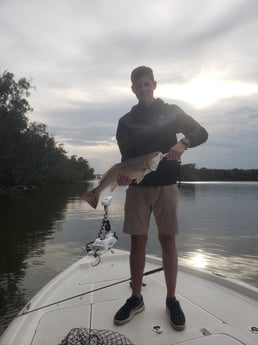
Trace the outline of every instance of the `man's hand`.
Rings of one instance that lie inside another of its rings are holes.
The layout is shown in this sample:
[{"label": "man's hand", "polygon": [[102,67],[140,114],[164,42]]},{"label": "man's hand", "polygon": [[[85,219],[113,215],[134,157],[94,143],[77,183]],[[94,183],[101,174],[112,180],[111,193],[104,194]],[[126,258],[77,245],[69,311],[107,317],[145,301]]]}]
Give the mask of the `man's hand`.
[{"label": "man's hand", "polygon": [[123,172],[122,172],[118,175],[117,182],[119,186],[126,186],[131,184],[132,183],[132,179],[128,176],[126,171],[125,171]]},{"label": "man's hand", "polygon": [[186,148],[186,146],[180,140],[179,142],[170,148],[168,154],[168,159],[171,160],[180,160],[182,155],[184,152]]}]

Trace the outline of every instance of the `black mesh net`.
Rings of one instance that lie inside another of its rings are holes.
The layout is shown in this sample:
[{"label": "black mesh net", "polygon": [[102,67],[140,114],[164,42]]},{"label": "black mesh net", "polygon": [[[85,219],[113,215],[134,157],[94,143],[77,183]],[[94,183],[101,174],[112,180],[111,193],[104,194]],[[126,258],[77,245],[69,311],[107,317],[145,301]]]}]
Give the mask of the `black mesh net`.
[{"label": "black mesh net", "polygon": [[69,332],[59,345],[134,345],[130,340],[120,333],[109,330],[100,330],[84,328],[74,328]]}]

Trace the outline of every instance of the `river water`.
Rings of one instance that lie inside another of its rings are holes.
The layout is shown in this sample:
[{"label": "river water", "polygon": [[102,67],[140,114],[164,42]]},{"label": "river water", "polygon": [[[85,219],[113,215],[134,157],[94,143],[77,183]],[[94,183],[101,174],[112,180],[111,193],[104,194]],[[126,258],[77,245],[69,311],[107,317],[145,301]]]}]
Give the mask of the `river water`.
[{"label": "river water", "polygon": [[[53,187],[18,195],[0,198],[0,335],[14,316],[41,287],[62,270],[85,254],[85,243],[94,240],[100,228],[103,212],[100,204],[96,211],[78,197],[92,184],[77,184],[66,187]],[[254,182],[245,183],[239,182],[197,182],[181,184],[180,192],[180,200],[179,213],[180,233],[177,237],[178,252],[180,261],[234,278],[239,279],[252,285],[258,287],[258,183]],[[112,230],[116,232],[119,239],[116,247],[122,249],[129,249],[129,237],[122,233],[124,199],[125,195],[125,187],[119,187],[112,194],[113,199],[110,208],[110,218]],[[152,218],[149,235],[147,253],[157,255],[161,254],[157,238],[155,224]],[[102,195],[112,195],[107,192]]]}]

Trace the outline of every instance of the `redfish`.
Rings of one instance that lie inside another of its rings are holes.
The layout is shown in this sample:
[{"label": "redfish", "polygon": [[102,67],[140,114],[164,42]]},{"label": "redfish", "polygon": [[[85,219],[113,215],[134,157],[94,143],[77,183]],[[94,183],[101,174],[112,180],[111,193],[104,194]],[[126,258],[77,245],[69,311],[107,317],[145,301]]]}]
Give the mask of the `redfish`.
[{"label": "redfish", "polygon": [[126,172],[129,177],[139,183],[143,180],[144,176],[153,171],[156,171],[160,162],[167,154],[163,154],[162,152],[154,152],[149,154],[124,161],[120,163],[114,164],[111,168],[106,171],[100,180],[98,186],[87,192],[82,195],[81,198],[82,199],[89,203],[96,210],[100,196],[103,190],[109,187],[111,192],[116,188],[117,184],[117,178],[121,172]]}]

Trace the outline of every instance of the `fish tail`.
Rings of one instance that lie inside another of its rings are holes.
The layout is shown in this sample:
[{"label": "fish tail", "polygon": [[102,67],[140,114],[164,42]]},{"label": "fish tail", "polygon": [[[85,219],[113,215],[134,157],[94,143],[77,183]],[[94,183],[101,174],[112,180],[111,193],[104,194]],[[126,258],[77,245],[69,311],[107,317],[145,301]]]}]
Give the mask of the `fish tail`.
[{"label": "fish tail", "polygon": [[95,189],[92,190],[85,193],[81,196],[81,199],[84,200],[89,203],[89,205],[96,209],[97,207],[100,195]]}]

